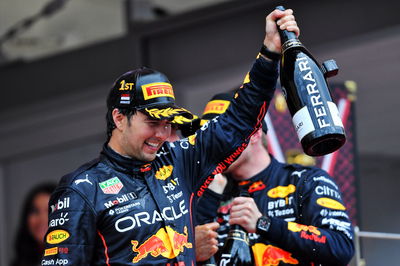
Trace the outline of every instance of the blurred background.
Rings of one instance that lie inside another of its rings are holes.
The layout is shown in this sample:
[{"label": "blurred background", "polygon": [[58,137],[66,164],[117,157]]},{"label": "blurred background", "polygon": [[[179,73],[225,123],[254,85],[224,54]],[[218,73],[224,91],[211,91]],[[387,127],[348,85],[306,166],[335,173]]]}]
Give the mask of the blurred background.
[{"label": "blurred background", "polygon": [[[320,62],[334,58],[340,67],[339,75],[331,79],[336,82],[355,81],[357,85],[356,99],[357,187],[357,225],[364,231],[399,233],[400,215],[397,195],[400,183],[400,123],[398,107],[400,96],[400,21],[398,17],[400,2],[391,0],[372,1],[368,0],[304,1],[236,0],[31,0],[1,0],[0,5],[0,241],[0,265],[7,265],[14,254],[12,247],[24,197],[35,184],[45,181],[58,181],[62,175],[75,169],[83,163],[97,156],[105,139],[105,100],[109,89],[116,78],[127,70],[144,65],[164,72],[172,82],[178,103],[198,114],[202,112],[205,104],[214,93],[233,88],[242,82],[263,41],[265,17],[276,5],[282,4],[294,10],[301,32],[301,41]],[[391,265],[400,259],[400,240],[361,239],[363,257],[367,265]]]}]

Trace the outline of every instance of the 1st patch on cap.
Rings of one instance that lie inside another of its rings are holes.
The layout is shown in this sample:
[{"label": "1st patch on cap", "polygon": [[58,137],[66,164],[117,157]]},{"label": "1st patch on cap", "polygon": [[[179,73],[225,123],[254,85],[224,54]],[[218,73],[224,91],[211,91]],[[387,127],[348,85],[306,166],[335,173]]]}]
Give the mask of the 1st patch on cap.
[{"label": "1st patch on cap", "polygon": [[124,81],[126,80],[122,80],[120,83],[121,85],[119,89],[120,91],[123,90],[121,91],[128,90],[132,90],[132,88],[134,84],[135,83],[129,82]]}]

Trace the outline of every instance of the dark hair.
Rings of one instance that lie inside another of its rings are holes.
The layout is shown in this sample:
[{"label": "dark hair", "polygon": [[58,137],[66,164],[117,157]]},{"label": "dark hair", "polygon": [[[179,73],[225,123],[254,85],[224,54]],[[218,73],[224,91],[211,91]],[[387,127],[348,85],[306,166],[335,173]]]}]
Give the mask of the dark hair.
[{"label": "dark hair", "polygon": [[[112,134],[112,132],[116,127],[113,119],[112,112],[115,109],[113,108],[108,108],[106,115],[107,129],[107,143],[110,139]],[[118,111],[122,114],[127,116],[128,121],[128,125],[130,125],[130,118],[136,113],[136,109],[126,109],[118,108]]]},{"label": "dark hair", "polygon": [[40,260],[43,254],[43,249],[44,245],[36,241],[33,236],[29,230],[27,222],[28,221],[28,217],[32,211],[33,207],[33,202],[35,198],[38,194],[44,193],[50,195],[55,189],[57,185],[50,183],[45,183],[36,186],[29,192],[25,199],[22,210],[18,229],[14,245],[15,251],[15,258],[13,261],[12,266],[36,265],[40,263]]}]

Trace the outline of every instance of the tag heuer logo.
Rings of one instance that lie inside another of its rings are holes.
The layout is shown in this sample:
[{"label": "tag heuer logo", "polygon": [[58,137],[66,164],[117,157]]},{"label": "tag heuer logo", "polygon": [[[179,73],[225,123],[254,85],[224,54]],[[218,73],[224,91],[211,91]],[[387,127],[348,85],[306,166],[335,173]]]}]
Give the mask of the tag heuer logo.
[{"label": "tag heuer logo", "polygon": [[123,187],[123,186],[122,182],[117,178],[119,177],[114,177],[112,178],[107,180],[103,182],[99,183],[99,185],[102,191],[106,194],[118,194]]}]

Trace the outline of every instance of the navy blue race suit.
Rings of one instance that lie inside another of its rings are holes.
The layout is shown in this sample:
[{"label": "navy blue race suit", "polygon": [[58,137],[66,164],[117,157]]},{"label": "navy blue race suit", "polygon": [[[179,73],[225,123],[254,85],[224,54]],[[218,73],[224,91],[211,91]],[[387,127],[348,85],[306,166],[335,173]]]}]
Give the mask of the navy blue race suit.
[{"label": "navy blue race suit", "polygon": [[198,130],[197,134],[186,139],[169,144],[165,143],[158,153],[156,159],[150,162],[142,162],[121,156],[105,145],[99,157],[62,178],[50,201],[49,229],[46,235],[46,247],[42,265],[195,265],[195,254],[192,215],[193,204],[212,180],[215,174],[222,171],[236,159],[246,146],[250,136],[259,128],[275,89],[277,77],[277,63],[259,57],[254,64],[237,98],[226,113],[220,117],[219,122],[212,121]]},{"label": "navy blue race suit", "polygon": [[339,189],[331,177],[324,171],[315,167],[307,167],[295,164],[290,165],[281,163],[271,156],[271,162],[269,166],[255,176],[247,180],[236,183],[230,179],[223,195],[217,194],[208,189],[199,200],[197,211],[198,224],[209,222],[214,217],[221,225],[218,231],[218,239],[220,250],[226,238],[229,228],[229,212],[232,200],[232,195],[238,195],[238,190],[247,190],[262,214],[271,218],[271,223],[268,233],[262,236],[255,234],[249,234],[255,260],[258,265],[346,265],[352,257],[354,252],[353,240],[353,229],[343,203]]}]

